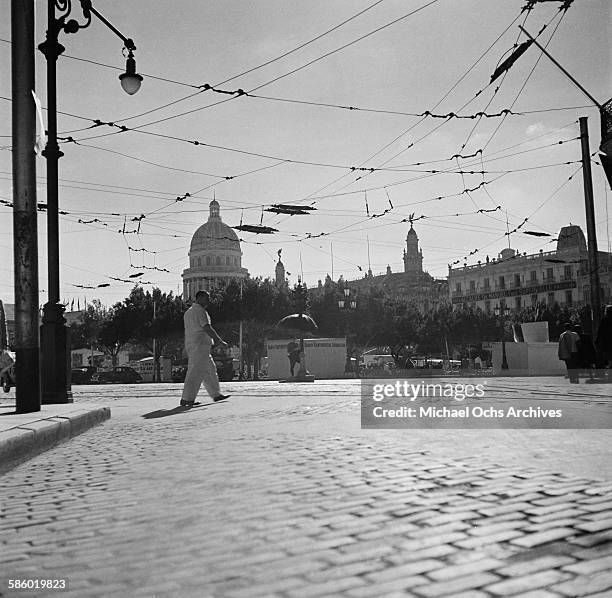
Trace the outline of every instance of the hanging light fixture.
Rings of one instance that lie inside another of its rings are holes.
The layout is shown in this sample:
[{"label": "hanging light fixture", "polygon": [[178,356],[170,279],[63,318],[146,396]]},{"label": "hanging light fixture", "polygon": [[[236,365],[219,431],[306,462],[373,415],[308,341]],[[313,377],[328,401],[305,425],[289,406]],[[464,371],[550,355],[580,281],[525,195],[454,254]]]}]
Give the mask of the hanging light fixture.
[{"label": "hanging light fixture", "polygon": [[143,77],[136,72],[136,65],[132,48],[129,48],[126,63],[126,71],[119,76],[119,77],[123,90],[130,95],[135,94],[140,88],[143,78]]}]

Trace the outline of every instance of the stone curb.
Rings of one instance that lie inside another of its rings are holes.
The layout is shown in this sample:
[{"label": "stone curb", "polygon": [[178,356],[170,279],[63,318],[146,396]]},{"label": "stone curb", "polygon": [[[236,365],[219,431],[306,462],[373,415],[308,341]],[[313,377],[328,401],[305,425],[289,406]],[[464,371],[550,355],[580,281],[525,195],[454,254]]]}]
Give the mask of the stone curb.
[{"label": "stone curb", "polygon": [[[12,469],[21,463],[69,439],[110,418],[111,412],[109,407],[74,408],[64,413],[50,411],[47,417],[39,413],[29,414],[29,419],[23,415],[7,416],[16,418],[14,427],[0,431],[0,475]],[[28,420],[20,423],[19,419]]]}]

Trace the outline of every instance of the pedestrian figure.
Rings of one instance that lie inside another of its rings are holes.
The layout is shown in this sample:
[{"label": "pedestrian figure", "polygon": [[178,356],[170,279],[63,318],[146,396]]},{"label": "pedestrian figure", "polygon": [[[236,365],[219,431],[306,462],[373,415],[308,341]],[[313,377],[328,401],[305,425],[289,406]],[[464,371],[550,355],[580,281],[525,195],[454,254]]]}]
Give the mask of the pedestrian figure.
[{"label": "pedestrian figure", "polygon": [[605,308],[604,315],[599,325],[596,338],[595,345],[600,357],[600,362],[603,368],[610,368],[612,365],[612,305],[607,305]]},{"label": "pedestrian figure", "polygon": [[561,334],[559,339],[558,354],[559,359],[565,361],[567,367],[568,375],[570,383],[579,383],[577,367],[577,359],[579,335],[576,332],[572,331],[572,324],[568,322],[564,324],[565,331]]},{"label": "pedestrian figure", "polygon": [[290,371],[292,378],[294,375],[294,370],[296,364],[300,363],[300,346],[296,339],[294,339],[289,342],[287,346],[287,350],[290,366]]},{"label": "pedestrian figure", "polygon": [[221,394],[216,366],[211,354],[213,342],[227,348],[227,343],[223,341],[211,325],[210,317],[206,309],[210,302],[209,294],[205,291],[197,291],[194,304],[184,313],[185,345],[188,358],[188,365],[180,406],[191,407],[195,404],[195,399],[203,381],[206,391],[215,402],[226,399],[230,396]]},{"label": "pedestrian figure", "polygon": [[588,374],[590,378],[593,378],[592,368],[597,361],[597,354],[591,338],[588,334],[585,333],[580,325],[574,325],[574,331],[578,334],[579,338],[577,345],[577,364],[581,371]]}]

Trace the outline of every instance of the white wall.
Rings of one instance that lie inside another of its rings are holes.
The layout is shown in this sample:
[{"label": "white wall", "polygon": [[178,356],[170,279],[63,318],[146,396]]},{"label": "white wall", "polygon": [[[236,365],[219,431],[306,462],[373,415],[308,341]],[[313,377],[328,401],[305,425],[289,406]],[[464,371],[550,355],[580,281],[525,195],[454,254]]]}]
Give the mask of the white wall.
[{"label": "white wall", "polygon": [[491,346],[493,366],[493,374],[500,376],[506,375],[539,376],[560,376],[566,374],[566,367],[564,362],[558,359],[558,344],[549,342],[522,343],[506,342],[506,354],[508,366],[508,370],[501,370],[502,358],[502,349],[501,342],[494,342]]},{"label": "white wall", "polygon": [[[347,355],[345,338],[322,338],[318,339],[304,339],[307,370],[317,378],[340,378],[344,376]],[[290,339],[267,341],[268,363],[268,379],[286,379],[290,376],[289,361],[287,354],[287,346]],[[299,370],[296,364],[295,373]]]}]

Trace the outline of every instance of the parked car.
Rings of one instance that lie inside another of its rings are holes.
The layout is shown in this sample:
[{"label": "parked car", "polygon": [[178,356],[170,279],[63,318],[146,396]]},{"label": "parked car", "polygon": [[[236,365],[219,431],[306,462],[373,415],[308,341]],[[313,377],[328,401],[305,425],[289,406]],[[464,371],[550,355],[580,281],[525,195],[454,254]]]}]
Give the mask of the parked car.
[{"label": "parked car", "polygon": [[15,371],[14,367],[15,359],[15,353],[10,351],[2,350],[0,353],[0,385],[4,391],[8,393],[10,390],[11,386],[15,386]]},{"label": "parked car", "polygon": [[99,371],[92,376],[92,381],[96,381],[102,383],[135,383],[143,381],[141,375],[133,369],[127,366],[117,366],[107,371]]},{"label": "parked car", "polygon": [[13,364],[6,367],[0,371],[0,384],[4,392],[8,393],[13,385],[15,387],[15,375],[14,364]]},{"label": "parked car", "polygon": [[96,372],[97,368],[93,366],[82,366],[84,367],[74,368],[71,371],[71,384],[88,384],[92,383],[92,378]]}]

